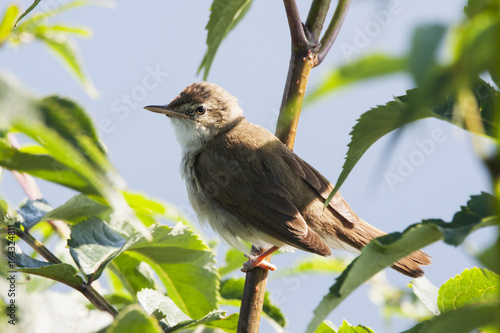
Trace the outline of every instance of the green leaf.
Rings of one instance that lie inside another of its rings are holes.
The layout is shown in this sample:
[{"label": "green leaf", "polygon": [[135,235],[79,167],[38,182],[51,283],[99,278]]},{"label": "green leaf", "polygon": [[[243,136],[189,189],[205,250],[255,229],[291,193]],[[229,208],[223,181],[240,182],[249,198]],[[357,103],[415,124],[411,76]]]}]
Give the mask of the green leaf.
[{"label": "green leaf", "polygon": [[11,147],[8,143],[0,140],[0,166],[10,170],[15,170],[27,173],[36,177],[60,184],[84,193],[91,194],[99,194],[99,191],[93,185],[88,183],[83,177],[49,155],[40,155],[23,153],[16,149]]},{"label": "green leaf", "polygon": [[[148,289],[143,289],[137,296],[141,305],[149,314],[154,316],[163,323],[166,324],[165,331],[168,332],[173,332],[195,327],[200,325],[209,324],[215,325],[216,328],[220,321],[224,321],[225,311],[216,310],[209,313],[200,319],[194,320],[185,315],[170,298],[154,290]],[[230,320],[230,324],[234,322],[234,320]],[[224,323],[223,326],[227,326],[228,323]]]},{"label": "green leaf", "polygon": [[18,207],[18,213],[22,216],[24,220],[22,224],[27,232],[28,230],[40,221],[43,216],[48,212],[52,210],[52,207],[43,199],[31,200],[27,199]]},{"label": "green leaf", "polygon": [[206,27],[208,31],[206,43],[207,45],[207,50],[198,70],[198,74],[203,68],[204,70],[203,79],[206,80],[216,53],[222,41],[227,35],[239,22],[245,15],[248,11],[252,2],[251,0],[214,0],[211,7],[211,12],[209,21]]},{"label": "green leaf", "polygon": [[424,276],[417,279],[412,280],[409,286],[412,288],[415,294],[430,312],[434,315],[438,315],[440,312],[437,305],[438,293],[438,288],[434,285]]},{"label": "green leaf", "polygon": [[440,333],[444,332],[465,333],[470,333],[473,329],[493,323],[494,323],[500,303],[496,302],[491,303],[476,304],[466,307],[464,307],[444,313],[429,320],[420,323],[403,333]]},{"label": "green leaf", "polygon": [[464,12],[467,16],[470,19],[479,14],[486,12],[491,12],[493,13],[498,12],[499,5],[498,1],[494,0],[469,0],[464,8]]},{"label": "green leaf", "polygon": [[118,314],[114,321],[105,331],[107,333],[135,332],[152,333],[156,332],[161,333],[163,332],[161,328],[158,324],[156,320],[148,315],[141,309],[139,305],[134,304],[127,307]]},{"label": "green leaf", "polygon": [[73,146],[76,150],[81,151],[88,161],[99,167],[99,162],[105,163],[100,155],[105,155],[105,149],[97,135],[97,132],[90,118],[80,105],[69,99],[53,95],[44,98],[40,100],[39,105],[43,119],[44,125],[48,128],[55,130],[62,138]]},{"label": "green leaf", "polygon": [[75,267],[65,263],[55,264],[39,261],[21,253],[16,253],[16,264],[17,266],[16,271],[40,276],[60,282],[74,288],[78,288],[84,281],[79,275]]},{"label": "green leaf", "polygon": [[465,269],[465,271],[444,283],[439,290],[439,294],[437,303],[441,312],[445,313],[468,305],[500,300],[500,276],[488,270],[477,268]]},{"label": "green leaf", "polygon": [[135,258],[145,262],[153,268],[166,288],[169,296],[183,312],[192,318],[200,318],[217,307],[219,280],[215,263],[215,254],[209,247],[184,224],[178,223],[173,229],[166,226],[152,226],[150,230],[154,240],[150,242],[143,237],[140,238],[127,249],[136,254]]},{"label": "green leaf", "polygon": [[95,217],[92,217],[85,221],[75,225],[71,229],[71,237],[68,241],[70,253],[75,262],[84,274],[88,277],[89,281],[93,281],[99,278],[107,264],[123,251],[127,242],[121,235],[112,229],[101,220]]},{"label": "green leaf", "polygon": [[6,10],[2,20],[0,24],[0,46],[2,45],[11,32],[15,25],[15,20],[19,13],[19,8],[16,4],[11,4]]},{"label": "green leaf", "polygon": [[64,66],[76,79],[79,82],[91,98],[98,98],[98,92],[91,79],[86,72],[83,65],[83,59],[81,58],[79,49],[74,41],[61,34],[53,34],[48,27],[41,27],[36,30],[35,37],[46,45],[61,61]]},{"label": "green leaf", "polygon": [[76,224],[90,217],[97,217],[104,220],[108,218],[113,211],[111,207],[99,203],[85,195],[81,194],[73,197],[65,203],[49,212],[42,217],[40,221],[61,220],[71,224]]},{"label": "green leaf", "polygon": [[[221,282],[220,291],[222,297],[227,300],[237,300],[241,301],[245,282],[245,278],[230,278],[224,280]],[[286,319],[283,313],[277,306],[273,304],[271,300],[268,292],[266,292],[264,298],[263,308],[263,312],[266,314],[278,324],[282,327],[286,327]]]},{"label": "green leaf", "polygon": [[301,260],[291,268],[280,271],[279,276],[285,276],[298,274],[311,273],[324,273],[328,274],[335,273],[339,273],[343,271],[347,266],[351,260],[344,258],[331,257],[331,258],[318,257],[309,257],[305,259]]},{"label": "green leaf", "polygon": [[409,54],[409,69],[419,87],[421,88],[425,87],[428,80],[432,77],[437,68],[436,57],[437,50],[441,42],[446,31],[445,27],[441,25],[430,25],[428,26],[422,26],[416,29],[413,37],[411,50]]},{"label": "green leaf", "polygon": [[139,256],[133,252],[129,251],[125,253],[123,253],[113,260],[110,267],[113,272],[120,280],[129,292],[131,296],[135,297],[138,292],[144,288],[158,290],[158,287],[154,278],[154,270],[146,263],[140,260]]},{"label": "green leaf", "polygon": [[28,8],[27,10],[23,12],[23,13],[17,20],[15,24],[16,25],[18,24],[20,20],[30,13],[40,2],[42,0],[35,0]]},{"label": "green leaf", "polygon": [[323,321],[320,325],[316,330],[315,333],[336,333],[336,332],[333,326],[334,326],[333,324],[327,321]]},{"label": "green leaf", "polygon": [[409,227],[402,233],[393,233],[373,240],[361,250],[361,255],[356,258],[337,279],[336,283],[330,288],[330,292],[323,299],[314,311],[314,316],[308,327],[307,332],[313,332],[333,309],[345,299],[348,295],[380,270],[391,265],[395,262],[421,248],[441,239],[448,243],[457,246],[458,242],[463,240],[468,233],[479,228],[491,225],[497,222],[493,212],[488,209],[492,196],[484,193],[479,196],[473,196],[462,210],[455,215],[451,223],[446,223],[441,220],[425,220]]},{"label": "green leaf", "polygon": [[[463,122],[458,122],[453,113],[455,101],[454,95],[434,105],[427,107],[417,107],[421,103],[419,91],[418,89],[407,90],[407,95],[397,97],[392,101],[382,106],[378,106],[362,114],[360,118],[350,134],[352,136],[342,171],[335,185],[335,188],[329,196],[325,203],[325,207],[333,196],[338,190],[363,154],[378,140],[387,134],[412,122],[431,117],[447,121],[466,129]],[[478,78],[472,85],[473,92],[481,112],[480,116],[487,135],[494,136],[498,127],[495,122],[495,112],[498,99],[498,92],[487,83]]]},{"label": "green leaf", "polygon": [[147,229],[135,215],[133,211],[127,203],[119,189],[126,186],[105,156],[103,149],[95,135],[95,130],[88,118],[77,104],[68,100],[56,97],[51,97],[38,101],[18,87],[16,79],[0,76],[0,109],[5,110],[0,115],[0,126],[5,127],[12,131],[19,131],[37,141],[50,155],[23,154],[11,149],[4,140],[0,145],[0,163],[11,169],[28,172],[36,176],[41,176],[52,181],[70,186],[87,194],[95,194],[103,198],[110,207],[121,216],[126,223],[122,229],[129,229],[133,227],[147,235]]},{"label": "green leaf", "polygon": [[337,333],[375,333],[369,328],[361,325],[355,326],[351,326],[348,322],[344,320],[341,327],[338,329]]},{"label": "green leaf", "polygon": [[227,274],[243,267],[243,263],[247,260],[246,258],[242,252],[233,248],[230,248],[226,253],[225,259],[226,265],[219,268],[219,274],[222,276],[227,275]]},{"label": "green leaf", "polygon": [[408,66],[406,57],[396,57],[377,53],[371,54],[351,62],[341,65],[326,72],[320,83],[309,92],[305,99],[305,103],[311,103],[342,88],[360,81],[397,73],[406,70]]},{"label": "green leaf", "polygon": [[[217,307],[218,289],[218,277],[214,252],[185,225],[178,223],[175,228],[164,226],[155,225],[148,229],[153,238],[151,242],[137,232],[127,240],[99,219],[94,217],[72,226],[71,238],[68,242],[71,254],[83,273],[87,275],[91,281],[99,277],[106,266],[123,252],[128,256],[116,260],[117,270],[130,268],[131,260],[135,262],[143,262],[153,268],[166,288],[170,297],[184,313],[193,318],[200,318]],[[123,283],[135,283],[139,280],[128,278]],[[139,287],[135,284],[129,288],[129,290]]]}]

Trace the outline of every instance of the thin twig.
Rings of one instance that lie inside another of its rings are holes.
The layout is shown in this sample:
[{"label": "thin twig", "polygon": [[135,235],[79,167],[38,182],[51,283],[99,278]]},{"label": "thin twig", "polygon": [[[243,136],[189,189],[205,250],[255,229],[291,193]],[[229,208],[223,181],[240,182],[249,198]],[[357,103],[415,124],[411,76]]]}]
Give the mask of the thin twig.
[{"label": "thin twig", "polygon": [[32,248],[44,258],[49,262],[55,264],[59,264],[63,262],[58,258],[48,249],[41,243],[37,240],[30,234],[19,229],[16,229],[16,235],[20,237],[22,239]]},{"label": "thin twig", "polygon": [[[97,309],[110,313],[114,318],[118,314],[117,310],[101,295],[96,291],[93,287],[86,283],[82,283],[79,285],[74,285],[66,284],[69,286],[77,290],[85,296]],[[58,258],[47,248],[30,234],[19,229],[16,229],[16,234],[28,244],[32,248],[44,258],[49,262],[53,264],[60,264],[63,262]]]},{"label": "thin twig", "polygon": [[292,43],[292,47],[296,49],[308,47],[306,46],[310,43],[308,41],[303,27],[295,0],[284,0],[284,4],[288,20],[288,21]]},{"label": "thin twig", "polygon": [[345,18],[351,2],[351,0],[339,0],[335,12],[329,25],[324,35],[321,40],[321,45],[320,49],[318,53],[318,60],[315,66],[318,66],[324,59],[333,45],[337,37]]},{"label": "thin twig", "polygon": [[[31,175],[13,170],[11,170],[12,174],[21,186],[29,199],[34,200],[42,199],[43,197],[41,192],[35,180]],[[69,239],[71,231],[68,226],[64,221],[58,220],[52,220],[48,222],[59,235],[64,239]],[[12,133],[8,133],[7,136],[9,142],[13,148],[20,149],[20,145],[16,137]]]},{"label": "thin twig", "polygon": [[305,25],[315,39],[317,41],[323,28],[324,23],[330,6],[331,0],[314,0],[311,5],[307,19]]}]

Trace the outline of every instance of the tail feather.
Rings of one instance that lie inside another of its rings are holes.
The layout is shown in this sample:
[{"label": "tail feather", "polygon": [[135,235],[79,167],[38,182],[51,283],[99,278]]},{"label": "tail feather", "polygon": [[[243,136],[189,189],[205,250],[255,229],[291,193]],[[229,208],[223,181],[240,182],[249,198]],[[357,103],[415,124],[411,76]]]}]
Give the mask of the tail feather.
[{"label": "tail feather", "polygon": [[[359,250],[374,238],[376,238],[387,234],[360,219],[361,220],[354,224],[352,228],[347,229],[339,235],[341,239],[349,245]],[[416,251],[396,262],[392,267],[392,268],[401,273],[414,278],[422,276],[424,273],[420,265],[428,265],[431,263],[430,256],[426,253],[422,251]]]}]

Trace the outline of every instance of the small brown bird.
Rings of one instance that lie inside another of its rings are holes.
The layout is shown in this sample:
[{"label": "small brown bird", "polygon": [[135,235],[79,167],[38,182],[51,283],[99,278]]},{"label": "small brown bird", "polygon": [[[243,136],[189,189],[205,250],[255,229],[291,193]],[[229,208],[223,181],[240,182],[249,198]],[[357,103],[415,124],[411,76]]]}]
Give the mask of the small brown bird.
[{"label": "small brown bird", "polygon": [[[189,86],[167,105],[159,106],[145,106],[147,110],[167,115],[171,119],[178,140],[183,150],[181,173],[186,182],[189,199],[200,221],[209,223],[216,233],[231,245],[246,252],[243,240],[267,250],[262,255],[251,257],[242,270],[247,271],[258,266],[273,270],[275,266],[265,261],[265,257],[278,249],[289,250],[296,248],[324,256],[331,255],[331,248],[358,251],[372,239],[386,234],[367,223],[356,215],[338,191],[325,209],[323,203],[334,187],[324,176],[290,150],[269,131],[246,120],[236,98],[220,87],[212,83],[200,82]],[[417,251],[395,263],[392,268],[413,278],[424,274],[420,266],[430,264],[429,256],[421,251]]]}]

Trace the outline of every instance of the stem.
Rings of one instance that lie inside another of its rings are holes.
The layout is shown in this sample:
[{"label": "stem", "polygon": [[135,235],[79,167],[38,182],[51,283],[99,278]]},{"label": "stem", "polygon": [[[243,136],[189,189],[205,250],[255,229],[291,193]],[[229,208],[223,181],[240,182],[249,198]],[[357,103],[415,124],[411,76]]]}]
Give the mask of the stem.
[{"label": "stem", "polygon": [[311,5],[307,19],[305,25],[315,39],[317,41],[323,28],[323,25],[327,15],[330,6],[331,0],[314,0]]},{"label": "stem", "polygon": [[317,66],[322,62],[333,45],[337,37],[341,27],[344,21],[351,2],[351,0],[339,0],[335,11],[331,21],[324,35],[321,40],[321,45],[320,49],[318,53],[318,62],[314,65]]},{"label": "stem", "polygon": [[285,87],[276,131],[275,135],[290,149],[293,150],[294,143],[303,100],[306,89],[309,76],[311,70],[315,65],[317,58],[313,51],[309,50],[299,50],[292,53],[290,62],[288,75]]},{"label": "stem", "polygon": [[[109,312],[114,318],[118,314],[117,310],[101,295],[91,286],[85,283],[76,286],[68,284],[67,285],[77,290],[81,293],[99,310]],[[29,233],[16,228],[16,234],[38,253],[49,262],[53,264],[59,264],[63,262],[58,258],[48,249],[41,243],[37,240]]]},{"label": "stem", "polygon": [[[322,55],[322,61],[333,44],[344,19],[350,0],[340,0],[331,22],[322,40],[322,45],[318,48],[317,40],[323,26],[331,0],[313,0],[305,27],[302,23],[295,0],[284,0],[284,4],[290,29],[292,48],[291,58],[281,106],[275,135],[291,150],[293,149],[300,114],[309,76],[312,69],[320,63],[318,54]],[[247,272],[240,311],[238,326],[238,333],[258,333],[268,273],[267,270],[258,267]],[[256,248],[252,245],[252,255],[258,255]],[[265,259],[270,260],[271,256]]]},{"label": "stem", "polygon": [[305,48],[309,43],[307,38],[303,27],[295,0],[284,0],[284,4],[288,20],[290,31],[292,43],[292,47],[296,49],[301,48]]},{"label": "stem", "polygon": [[[30,200],[35,200],[43,198],[42,194],[34,178],[28,174],[12,170],[11,169],[12,174],[21,186],[26,194]],[[47,221],[59,235],[64,239],[69,239],[71,231],[68,226],[64,221],[59,220]],[[20,149],[20,145],[16,137],[12,133],[8,133],[7,136],[9,142],[13,148]]]},{"label": "stem", "polygon": [[21,230],[16,228],[16,235],[20,237],[22,239],[31,247],[44,258],[49,262],[55,264],[59,264],[63,262],[58,258],[48,249],[41,243],[37,240],[30,234]]},{"label": "stem", "polygon": [[[260,318],[262,310],[266,289],[268,270],[258,267],[256,268],[248,272],[247,271],[245,282],[241,304],[237,332],[240,333],[257,333],[259,329]],[[256,247],[252,246],[252,255],[259,255],[260,251]],[[267,256],[265,260],[270,261],[271,256]]]}]

